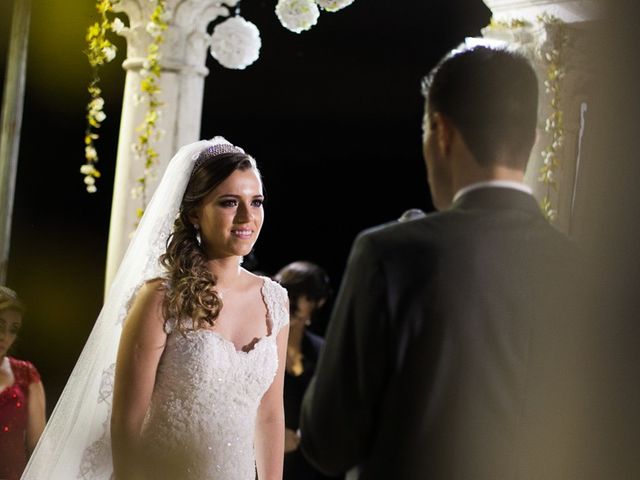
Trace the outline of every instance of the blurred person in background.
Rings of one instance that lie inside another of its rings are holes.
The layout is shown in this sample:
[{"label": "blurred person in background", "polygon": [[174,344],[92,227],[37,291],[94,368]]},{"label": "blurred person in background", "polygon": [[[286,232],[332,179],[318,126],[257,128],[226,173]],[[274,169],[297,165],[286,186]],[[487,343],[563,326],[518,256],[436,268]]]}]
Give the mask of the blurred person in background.
[{"label": "blurred person in background", "polygon": [[312,467],[306,460],[298,449],[300,438],[297,432],[298,428],[301,401],[315,369],[319,353],[324,341],[322,337],[308,329],[331,295],[331,287],[328,275],[320,266],[308,261],[297,261],[284,266],[273,278],[288,290],[290,310],[290,329],[288,342],[284,389],[285,421],[285,447],[284,480],[316,480],[335,477],[326,477]]},{"label": "blurred person in background", "polygon": [[4,286],[0,286],[0,480],[18,480],[45,426],[45,393],[38,372],[32,363],[9,356],[8,353],[15,342],[21,326],[25,309],[23,304],[14,291]]}]

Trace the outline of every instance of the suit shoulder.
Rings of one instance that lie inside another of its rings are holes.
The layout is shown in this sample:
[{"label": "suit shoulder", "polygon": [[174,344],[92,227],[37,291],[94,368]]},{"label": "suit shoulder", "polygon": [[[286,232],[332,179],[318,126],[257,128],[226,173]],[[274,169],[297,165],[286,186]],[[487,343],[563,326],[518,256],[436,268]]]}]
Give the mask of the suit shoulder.
[{"label": "suit shoulder", "polygon": [[359,233],[357,237],[357,241],[368,243],[375,246],[380,247],[387,245],[405,244],[408,242],[419,241],[421,242],[436,234],[440,230],[438,225],[444,221],[450,216],[447,212],[435,212],[418,219],[401,222],[397,221],[389,222],[366,229]]}]

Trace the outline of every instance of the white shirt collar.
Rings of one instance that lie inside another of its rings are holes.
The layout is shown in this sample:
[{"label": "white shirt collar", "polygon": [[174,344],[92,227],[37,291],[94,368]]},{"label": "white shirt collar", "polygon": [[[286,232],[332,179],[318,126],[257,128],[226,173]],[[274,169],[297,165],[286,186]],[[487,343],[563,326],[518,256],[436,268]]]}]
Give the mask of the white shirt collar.
[{"label": "white shirt collar", "polygon": [[521,191],[528,194],[532,195],[532,189],[526,185],[520,182],[507,180],[490,180],[470,184],[457,191],[453,199],[454,204],[460,197],[473,190],[488,187],[509,188]]}]

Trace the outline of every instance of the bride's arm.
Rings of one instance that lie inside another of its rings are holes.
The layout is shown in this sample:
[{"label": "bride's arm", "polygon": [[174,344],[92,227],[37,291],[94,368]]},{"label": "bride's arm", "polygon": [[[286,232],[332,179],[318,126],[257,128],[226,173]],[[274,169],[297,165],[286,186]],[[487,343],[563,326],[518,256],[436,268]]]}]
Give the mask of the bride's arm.
[{"label": "bride's arm", "polygon": [[136,478],[136,472],[140,466],[137,462],[144,457],[138,453],[141,428],[153,391],[157,367],[166,342],[162,305],[165,292],[159,279],[145,284],[138,293],[125,321],[119,347],[116,366],[111,424],[111,436],[115,480],[127,480]]},{"label": "bride's arm", "polygon": [[285,325],[279,330],[277,338],[278,362],[278,369],[273,382],[263,397],[257,413],[255,442],[257,471],[259,480],[282,480],[284,453],[284,416],[283,395],[284,373],[289,326]]}]

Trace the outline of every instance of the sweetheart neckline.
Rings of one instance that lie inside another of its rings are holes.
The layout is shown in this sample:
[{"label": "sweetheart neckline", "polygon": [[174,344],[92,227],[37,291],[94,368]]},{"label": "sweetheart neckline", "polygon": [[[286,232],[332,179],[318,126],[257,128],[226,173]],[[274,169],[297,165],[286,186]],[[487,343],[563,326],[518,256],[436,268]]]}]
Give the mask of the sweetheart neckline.
[{"label": "sweetheart neckline", "polygon": [[[264,343],[263,340],[267,339],[273,336],[272,334],[265,335],[259,338],[253,340],[246,345],[250,345],[253,341],[253,347],[249,350],[237,349],[236,345],[230,340],[226,338],[217,332],[209,329],[200,329],[191,333],[202,332],[206,332],[212,335],[222,341],[226,345],[230,347],[235,353],[247,355],[256,350],[260,343]],[[247,346],[245,345],[243,348]]]},{"label": "sweetheart neckline", "polygon": [[[266,310],[265,319],[267,326],[267,334],[260,337],[255,337],[248,343],[244,345],[239,349],[233,341],[225,337],[212,329],[204,328],[192,331],[189,333],[204,332],[208,332],[218,338],[231,347],[235,353],[248,355],[255,350],[262,340],[273,336],[274,324],[269,302],[267,299],[268,295],[266,293],[268,278],[266,277],[262,277],[263,283],[260,289],[260,294]],[[244,351],[245,348],[253,343],[252,349]]]}]

